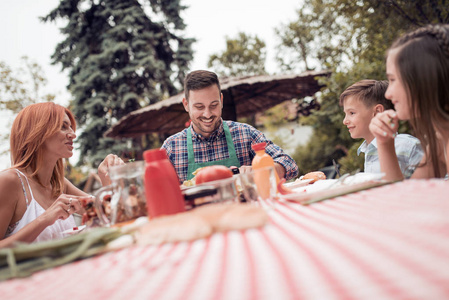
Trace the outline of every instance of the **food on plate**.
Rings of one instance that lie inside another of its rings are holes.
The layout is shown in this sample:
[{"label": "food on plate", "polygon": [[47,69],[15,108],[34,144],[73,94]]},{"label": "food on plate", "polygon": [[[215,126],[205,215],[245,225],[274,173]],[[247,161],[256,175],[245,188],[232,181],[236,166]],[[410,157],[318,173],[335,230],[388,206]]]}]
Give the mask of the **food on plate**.
[{"label": "food on plate", "polygon": [[196,174],[203,168],[200,168],[196,169],[193,173],[192,171],[192,175],[194,175],[194,177],[193,178],[189,180],[185,180],[182,184],[182,187],[188,187],[195,186],[196,182],[195,183],[195,178]]},{"label": "food on plate", "polygon": [[192,173],[194,176],[192,179],[184,181],[182,184],[183,188],[189,187],[206,182],[229,178],[233,176],[233,172],[231,169],[221,165],[215,165],[211,166],[203,167],[197,169]]},{"label": "food on plate", "polygon": [[319,180],[324,180],[326,179],[326,175],[323,172],[319,171],[313,171],[315,172],[310,172],[306,174],[301,178],[303,180],[310,179],[313,180],[309,183],[313,183]]},{"label": "food on plate", "polygon": [[284,185],[285,181],[286,183],[286,179],[284,178],[282,178],[277,185],[277,191],[282,195],[284,195],[294,193],[294,191],[289,188],[285,186]]},{"label": "food on plate", "polygon": [[196,184],[199,184],[207,182],[230,178],[233,176],[233,173],[229,168],[222,165],[215,165],[213,166],[208,166],[203,168],[196,174],[195,179]]}]

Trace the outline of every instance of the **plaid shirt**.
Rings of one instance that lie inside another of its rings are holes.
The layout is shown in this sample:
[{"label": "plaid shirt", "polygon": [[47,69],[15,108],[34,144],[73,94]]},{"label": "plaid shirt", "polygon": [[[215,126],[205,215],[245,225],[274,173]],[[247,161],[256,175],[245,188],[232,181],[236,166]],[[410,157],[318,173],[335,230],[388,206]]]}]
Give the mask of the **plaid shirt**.
[{"label": "plaid shirt", "polygon": [[[262,132],[247,124],[230,121],[225,121],[229,127],[236,153],[241,165],[250,165],[256,153],[252,150],[251,145],[263,142],[267,142],[266,153],[273,158],[275,162],[283,166],[286,172],[285,177],[287,180],[298,176],[298,168],[296,162],[278,146],[272,143],[272,141],[268,140]],[[192,141],[194,152],[195,162],[200,163],[221,160],[229,158],[225,135],[222,123],[217,130],[213,132],[209,138],[206,138],[192,130]],[[165,149],[170,160],[174,166],[181,183],[187,179],[188,174],[187,131],[192,127],[188,127],[182,131],[167,138],[161,148]]]}]

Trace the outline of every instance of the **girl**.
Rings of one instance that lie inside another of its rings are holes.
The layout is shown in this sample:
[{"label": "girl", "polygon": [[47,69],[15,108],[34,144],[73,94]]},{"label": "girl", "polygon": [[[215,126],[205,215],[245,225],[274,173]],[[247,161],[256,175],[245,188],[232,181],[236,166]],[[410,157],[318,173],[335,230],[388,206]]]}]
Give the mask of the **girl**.
[{"label": "girl", "polygon": [[404,35],[395,41],[387,53],[386,68],[389,85],[385,95],[395,105],[395,111],[389,110],[377,115],[370,123],[370,129],[378,141],[378,151],[381,164],[381,170],[386,174],[385,179],[390,180],[399,180],[403,179],[394,150],[394,137],[398,128],[398,120],[409,120],[415,134],[419,139],[425,151],[425,155],[411,178],[420,178],[447,177],[449,170],[449,31],[449,25],[444,25],[429,25]]}]

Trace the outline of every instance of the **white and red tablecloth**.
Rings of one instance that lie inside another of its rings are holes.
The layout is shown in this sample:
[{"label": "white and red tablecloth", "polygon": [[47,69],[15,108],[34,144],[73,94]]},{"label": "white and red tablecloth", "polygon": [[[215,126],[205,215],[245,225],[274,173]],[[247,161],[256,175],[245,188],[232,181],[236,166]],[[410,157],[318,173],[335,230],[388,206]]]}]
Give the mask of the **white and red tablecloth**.
[{"label": "white and red tablecloth", "polygon": [[106,299],[110,300],[133,299],[303,299],[449,299],[449,182],[440,180],[409,180],[343,196],[306,206],[291,202],[279,202],[270,207],[265,203],[271,221],[265,228],[215,234],[210,238],[187,243],[166,244],[161,246],[131,247],[36,273],[28,278],[0,282],[0,299]]}]

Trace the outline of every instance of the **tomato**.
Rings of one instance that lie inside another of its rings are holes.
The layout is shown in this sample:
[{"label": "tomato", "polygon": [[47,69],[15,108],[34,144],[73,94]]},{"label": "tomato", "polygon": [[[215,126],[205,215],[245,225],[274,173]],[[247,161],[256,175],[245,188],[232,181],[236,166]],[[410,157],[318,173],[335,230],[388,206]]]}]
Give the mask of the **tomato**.
[{"label": "tomato", "polygon": [[224,166],[220,165],[216,165],[212,166],[209,166],[205,167],[198,171],[198,172],[195,177],[195,180],[196,184],[199,184],[207,182],[212,181],[229,178],[231,178],[233,175],[232,171],[228,168]]}]

